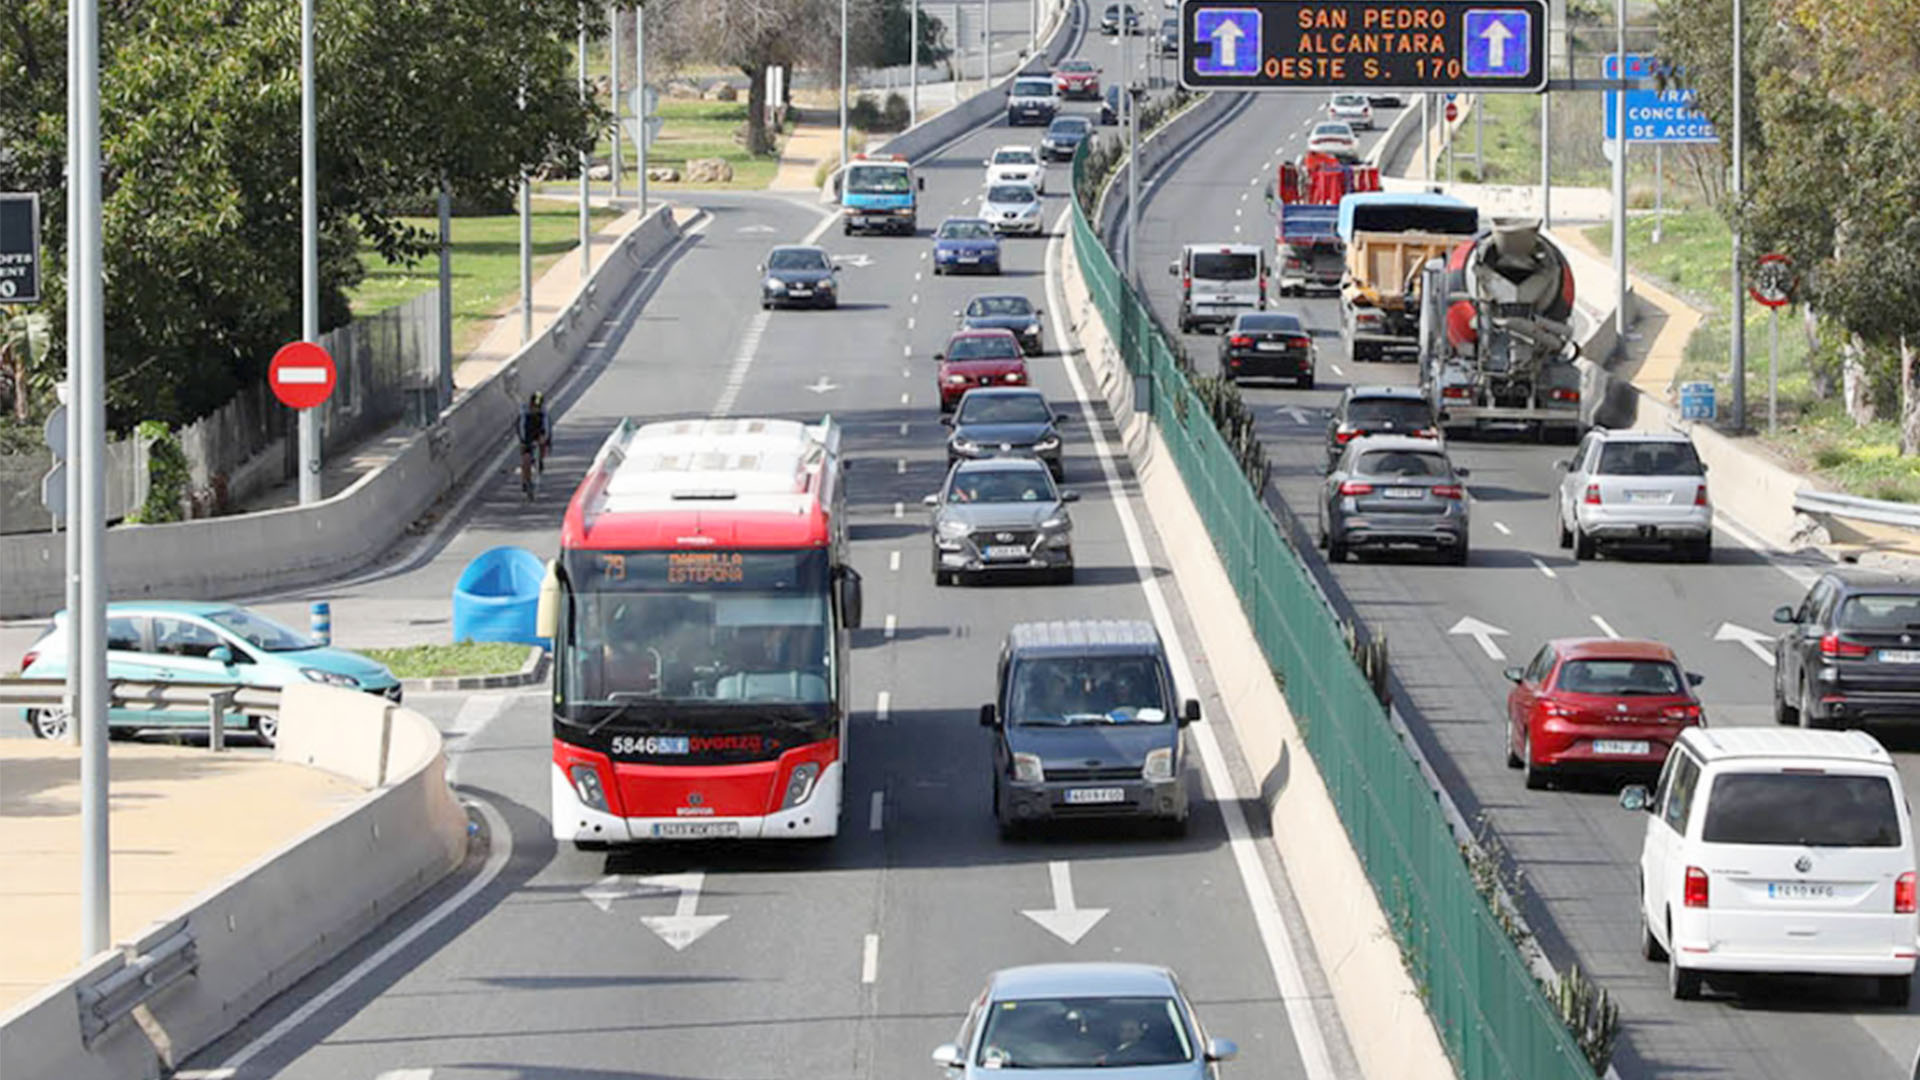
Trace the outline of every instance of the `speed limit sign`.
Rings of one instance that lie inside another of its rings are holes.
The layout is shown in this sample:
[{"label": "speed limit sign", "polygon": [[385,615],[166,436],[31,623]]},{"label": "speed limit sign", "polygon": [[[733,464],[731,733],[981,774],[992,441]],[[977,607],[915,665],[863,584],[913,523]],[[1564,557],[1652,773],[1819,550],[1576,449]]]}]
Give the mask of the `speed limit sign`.
[{"label": "speed limit sign", "polygon": [[1749,287],[1749,293],[1755,301],[1769,307],[1781,307],[1790,303],[1797,283],[1797,279],[1788,256],[1778,253],[1770,253],[1761,256],[1757,261],[1753,282]]}]

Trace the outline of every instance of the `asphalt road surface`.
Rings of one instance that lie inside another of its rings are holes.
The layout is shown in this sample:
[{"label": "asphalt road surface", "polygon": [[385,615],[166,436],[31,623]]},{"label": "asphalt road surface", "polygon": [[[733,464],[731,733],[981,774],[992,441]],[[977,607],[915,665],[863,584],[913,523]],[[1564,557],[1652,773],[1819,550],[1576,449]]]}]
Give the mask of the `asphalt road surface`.
[{"label": "asphalt road surface", "polygon": [[[1468,819],[1485,815],[1524,873],[1530,916],[1557,965],[1574,958],[1616,996],[1626,1027],[1616,1064],[1623,1077],[1905,1077],[1920,1033],[1905,1013],[1873,1005],[1870,989],[1833,980],[1756,980],[1697,1003],[1674,1002],[1667,995],[1664,965],[1645,963],[1638,954],[1637,865],[1645,817],[1619,809],[1612,784],[1530,793],[1504,764],[1505,666],[1525,663],[1549,637],[1608,635],[1661,640],[1676,648],[1687,668],[1706,676],[1700,691],[1711,724],[1771,724],[1771,610],[1801,599],[1819,564],[1761,554],[1721,522],[1711,566],[1681,564],[1661,555],[1608,557],[1579,565],[1557,543],[1553,498],[1569,448],[1515,438],[1451,443],[1453,460],[1471,469],[1472,554],[1469,566],[1456,569],[1414,556],[1369,556],[1329,569],[1320,551],[1305,552],[1330,594],[1388,638],[1400,709]],[[1272,241],[1273,223],[1262,196],[1279,160],[1298,156],[1326,95],[1267,94],[1153,178],[1141,214],[1138,274],[1164,326],[1177,327],[1178,285],[1163,270],[1184,243]],[[1257,415],[1272,466],[1269,501],[1293,510],[1310,536],[1318,521],[1326,414],[1348,385],[1417,382],[1412,363],[1352,363],[1342,347],[1337,297],[1281,298],[1277,309],[1299,313],[1319,344],[1317,389],[1307,392],[1261,382],[1242,387]],[[1181,335],[1200,372],[1217,372],[1218,336]],[[1896,753],[1910,791],[1920,780],[1920,754]],[[1876,732],[1895,752],[1920,748],[1914,736],[1897,731]],[[1485,622],[1490,649],[1457,628],[1463,618]],[[1383,129],[1396,113],[1378,109]]]},{"label": "asphalt road surface", "polygon": [[[1142,580],[1159,581],[1181,623],[1186,614],[1164,568],[1137,565],[1083,421],[1068,426],[1067,484],[1085,495],[1074,509],[1078,584],[935,589],[921,498],[945,472],[932,360],[969,295],[1018,289],[1051,311],[1042,260],[1049,240],[1008,240],[1008,274],[984,280],[932,276],[928,234],[943,216],[973,209],[989,149],[1038,137],[995,125],[966,136],[929,164],[920,238],[843,238],[834,226],[820,242],[850,260],[839,311],[759,311],[755,266],[771,243],[797,241],[831,225],[814,206],[770,197],[698,196],[713,220],[615,337],[606,359],[562,395],[552,463],[538,501],[518,506],[507,477],[491,477],[460,529],[551,552],[565,499],[595,450],[623,416],[830,414],[847,429],[854,565],[865,576],[867,628],[857,632],[851,674],[855,704],[845,826],[831,845],[673,845],[607,854],[557,848],[547,833],[549,714],[542,693],[419,696],[413,703],[452,733],[456,780],[488,826],[471,865],[378,934],[187,1064],[201,1076],[437,1080],[513,1077],[936,1077],[929,1051],[953,1037],[965,1008],[995,968],[1034,961],[1118,959],[1166,963],[1179,971],[1212,1033],[1238,1040],[1243,1056],[1224,1076],[1351,1077],[1351,1055],[1335,1022],[1291,1028],[1289,1017],[1324,1015],[1325,989],[1266,844],[1230,843],[1220,804],[1199,798],[1190,836],[1177,842],[1120,829],[1077,830],[1017,844],[998,841],[991,816],[988,741],[976,722],[1007,627],[1038,617],[1149,617]],[[1249,864],[1281,884],[1280,916],[1306,961],[1310,1001],[1283,1002],[1242,876]],[[1037,382],[1065,411],[1080,414],[1050,323],[1047,355],[1032,360]],[[1074,945],[1023,913],[1069,907],[1107,911]],[[648,924],[676,913],[723,918],[678,951]],[[1212,725],[1243,790],[1249,790],[1225,724]],[[1064,204],[1049,194],[1049,221]]]}]

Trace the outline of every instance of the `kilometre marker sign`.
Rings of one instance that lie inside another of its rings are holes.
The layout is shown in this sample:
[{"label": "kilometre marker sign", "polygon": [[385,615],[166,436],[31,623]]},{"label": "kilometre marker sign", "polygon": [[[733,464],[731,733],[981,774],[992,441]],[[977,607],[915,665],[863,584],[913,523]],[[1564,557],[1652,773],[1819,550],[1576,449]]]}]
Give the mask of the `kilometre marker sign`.
[{"label": "kilometre marker sign", "polygon": [[1416,91],[1447,90],[1540,92],[1547,85],[1545,0],[1189,0],[1181,6],[1181,82],[1190,89],[1281,90],[1339,89]]}]

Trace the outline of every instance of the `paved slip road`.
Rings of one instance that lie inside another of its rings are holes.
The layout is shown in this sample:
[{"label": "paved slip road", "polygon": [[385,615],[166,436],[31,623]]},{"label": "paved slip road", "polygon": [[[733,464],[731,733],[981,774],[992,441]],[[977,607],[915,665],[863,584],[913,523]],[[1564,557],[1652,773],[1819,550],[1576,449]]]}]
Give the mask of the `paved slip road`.
[{"label": "paved slip road", "polygon": [[[1608,785],[1529,793],[1504,765],[1505,665],[1524,664],[1548,637],[1609,634],[1665,640],[1705,679],[1701,693],[1710,722],[1722,725],[1771,724],[1771,662],[1735,642],[1715,639],[1725,623],[1772,635],[1771,610],[1799,600],[1819,565],[1757,552],[1722,521],[1711,566],[1628,556],[1577,565],[1556,543],[1552,497],[1570,448],[1513,439],[1451,443],[1453,458],[1471,470],[1472,554],[1469,567],[1453,568],[1406,557],[1367,557],[1329,570],[1318,550],[1308,556],[1329,592],[1389,639],[1400,708],[1467,818],[1485,813],[1519,864],[1532,897],[1529,914],[1556,964],[1573,957],[1616,996],[1626,1030],[1616,1064],[1624,1077],[1905,1077],[1920,1031],[1907,1015],[1872,1004],[1866,990],[1827,980],[1774,980],[1748,986],[1745,995],[1683,1004],[1667,998],[1664,967],[1640,959],[1634,899],[1644,816],[1620,810]],[[1273,225],[1262,196],[1278,158],[1298,156],[1325,94],[1264,95],[1155,178],[1142,210],[1138,270],[1164,326],[1177,326],[1177,285],[1164,271],[1182,244],[1230,239],[1271,243]],[[1269,500],[1292,509],[1310,536],[1317,522],[1326,412],[1350,383],[1416,383],[1412,363],[1352,364],[1342,346],[1337,298],[1282,298],[1278,308],[1301,314],[1320,346],[1319,386],[1310,392],[1257,383],[1242,388],[1257,413],[1273,469]],[[1920,788],[1920,743],[1910,733],[1877,732],[1895,750],[1910,792]],[[1477,618],[1506,632],[1492,640],[1505,659],[1490,657],[1472,638],[1447,632],[1463,617]],[[1217,371],[1217,336],[1183,335],[1199,371]]]},{"label": "paved slip road", "polygon": [[[468,549],[472,532],[551,551],[567,489],[618,418],[695,414],[832,416],[848,428],[854,562],[866,580],[866,619],[852,663],[855,709],[845,825],[838,841],[822,846],[672,846],[600,855],[555,848],[547,833],[548,714],[542,694],[418,695],[411,701],[452,733],[457,784],[505,818],[476,864],[511,852],[502,865],[443,884],[382,935],[320,973],[189,1064],[189,1075],[304,1078],[691,1077],[936,1077],[928,1052],[951,1037],[967,1004],[993,968],[1034,961],[1122,959],[1170,963],[1179,970],[1212,1032],[1238,1040],[1243,1058],[1225,1076],[1353,1076],[1338,1024],[1317,1025],[1308,1043],[1327,1043],[1335,1069],[1309,1073],[1265,954],[1220,809],[1199,799],[1191,836],[1178,842],[1109,829],[1003,845],[990,820],[987,740],[976,721],[1005,629],[1020,619],[1067,616],[1148,617],[1142,586],[1083,422],[1070,425],[1067,482],[1086,496],[1075,508],[1078,585],[935,589],[920,499],[944,474],[931,362],[964,299],[977,291],[1020,289],[1051,310],[1042,266],[1047,240],[1008,241],[1010,272],[999,280],[932,277],[926,231],[948,213],[971,209],[989,147],[1038,137],[996,126],[967,135],[927,168],[920,239],[822,237],[827,248],[861,263],[843,273],[844,305],[836,312],[759,312],[753,267],[769,243],[803,238],[824,224],[815,207],[763,197],[700,196],[714,219],[617,338],[605,362],[564,395],[545,492],[529,511],[501,477],[491,479],[453,545]],[[703,872],[698,913],[726,918],[683,952],[670,949],[641,920],[674,912],[672,895],[632,895],[637,875]],[[1053,862],[1065,863],[1076,903],[1110,912],[1071,947],[1021,913],[1053,908]],[[1080,414],[1058,352],[1033,360],[1038,384],[1075,416]],[[414,938],[391,937],[465,887],[474,899]],[[1320,973],[1309,962],[1310,1010],[1326,1005]],[[1284,923],[1298,927],[1281,880]],[[368,969],[363,981],[339,981],[355,965]],[[1225,724],[1212,728],[1238,762]]]}]

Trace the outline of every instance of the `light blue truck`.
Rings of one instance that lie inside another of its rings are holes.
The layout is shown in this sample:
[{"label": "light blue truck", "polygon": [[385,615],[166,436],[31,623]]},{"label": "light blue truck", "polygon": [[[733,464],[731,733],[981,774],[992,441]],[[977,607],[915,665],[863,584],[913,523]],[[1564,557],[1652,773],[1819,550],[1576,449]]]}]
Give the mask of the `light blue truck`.
[{"label": "light blue truck", "polygon": [[874,231],[913,235],[917,232],[917,194],[924,189],[924,178],[916,176],[910,163],[901,155],[868,156],[863,154],[854,156],[842,179],[840,203],[843,210],[843,233],[850,236],[857,231]]}]

